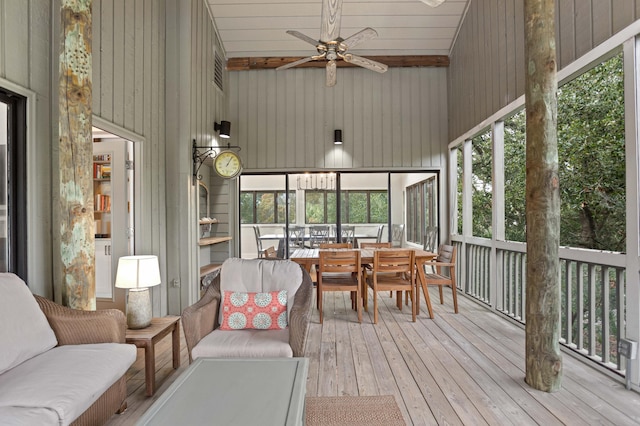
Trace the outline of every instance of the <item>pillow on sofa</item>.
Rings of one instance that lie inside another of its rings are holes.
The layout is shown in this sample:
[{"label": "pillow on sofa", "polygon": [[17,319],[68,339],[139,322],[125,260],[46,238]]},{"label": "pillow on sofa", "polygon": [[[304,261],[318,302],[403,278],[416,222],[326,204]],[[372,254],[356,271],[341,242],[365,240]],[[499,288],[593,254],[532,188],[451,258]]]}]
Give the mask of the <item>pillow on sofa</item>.
[{"label": "pillow on sofa", "polygon": [[258,329],[264,330],[275,329],[283,329],[287,327],[287,290],[264,292],[253,293],[251,292],[225,292],[222,308],[223,320],[219,329],[223,330]]},{"label": "pillow on sofa", "polygon": [[57,342],[55,335],[44,314],[39,307],[33,295],[25,283],[18,277],[11,273],[0,273],[0,325],[0,349],[0,374],[31,358],[56,346]]}]

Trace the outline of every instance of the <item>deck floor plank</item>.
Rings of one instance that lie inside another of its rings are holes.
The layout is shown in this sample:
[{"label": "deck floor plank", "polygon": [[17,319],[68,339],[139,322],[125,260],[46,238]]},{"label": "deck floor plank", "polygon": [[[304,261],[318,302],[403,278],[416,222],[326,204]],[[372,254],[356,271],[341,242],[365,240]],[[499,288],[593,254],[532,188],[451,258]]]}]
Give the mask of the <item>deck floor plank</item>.
[{"label": "deck floor plank", "polygon": [[[521,425],[604,424],[631,425],[640,423],[640,393],[625,390],[623,382],[580,361],[574,356],[563,354],[563,382],[561,391],[550,394],[534,390],[524,383],[524,330],[522,326],[491,312],[467,297],[459,296],[460,314],[454,314],[449,294],[445,294],[445,303],[440,305],[437,289],[429,289],[436,318],[430,320],[422,302],[422,310],[416,323],[411,322],[410,306],[403,306],[401,313],[388,293],[379,295],[379,324],[373,325],[372,296],[370,292],[369,313],[363,313],[363,323],[359,324],[347,292],[325,293],[324,324],[320,324],[314,295],[310,326],[305,354],[310,359],[307,386],[307,396],[366,395],[394,395],[407,425],[464,424]],[[156,393],[152,398],[145,395],[143,350],[138,350],[137,359],[127,373],[128,411],[109,420],[108,426],[132,425],[188,366],[188,356],[182,332],[181,367],[174,371],[171,365],[171,341],[169,336],[156,345]]]}]

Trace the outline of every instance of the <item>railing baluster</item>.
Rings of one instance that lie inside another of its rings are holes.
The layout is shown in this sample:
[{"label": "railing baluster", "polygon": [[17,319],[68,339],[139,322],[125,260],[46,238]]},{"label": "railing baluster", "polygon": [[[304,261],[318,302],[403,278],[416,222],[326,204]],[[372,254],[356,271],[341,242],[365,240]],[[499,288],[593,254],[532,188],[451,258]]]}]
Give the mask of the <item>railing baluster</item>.
[{"label": "railing baluster", "polygon": [[588,302],[589,306],[588,317],[589,321],[588,326],[588,339],[589,345],[588,352],[590,356],[596,355],[596,325],[597,321],[596,308],[596,276],[595,265],[591,264],[587,264],[587,274],[589,287],[588,290]]},{"label": "railing baluster", "polygon": [[577,261],[576,266],[576,306],[577,328],[577,342],[576,342],[578,350],[584,350],[584,285],[583,287],[584,278],[582,272],[582,263]]},{"label": "railing baluster", "polygon": [[601,307],[601,330],[602,352],[602,362],[606,363],[610,362],[610,323],[609,319],[610,305],[609,301],[610,291],[610,268],[602,266],[601,269],[602,295],[601,293],[602,300]]},{"label": "railing baluster", "polygon": [[[563,295],[560,312],[561,340],[568,347],[584,354],[588,354],[592,359],[608,367],[621,371],[620,358],[617,353],[617,343],[624,334],[625,306],[624,296],[626,275],[624,267],[616,264],[602,264],[594,261],[592,253],[587,262],[574,255],[568,259],[560,258],[560,269],[558,277]],[[488,244],[454,241],[458,248],[464,247],[466,251],[463,261],[458,262],[458,287],[468,295],[478,300],[490,305],[492,300],[491,277],[497,277],[498,283],[494,309],[498,310],[523,323],[525,322],[526,302],[526,246],[511,249],[499,248],[495,249],[497,276],[493,274],[491,261],[492,251],[489,241]],[[614,297],[615,302],[610,301]]]}]

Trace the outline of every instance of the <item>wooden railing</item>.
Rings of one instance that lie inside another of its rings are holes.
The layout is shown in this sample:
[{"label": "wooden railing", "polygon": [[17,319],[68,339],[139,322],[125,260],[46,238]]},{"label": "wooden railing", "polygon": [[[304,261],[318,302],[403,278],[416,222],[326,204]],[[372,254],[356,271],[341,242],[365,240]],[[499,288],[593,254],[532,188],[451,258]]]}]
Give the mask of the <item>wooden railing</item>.
[{"label": "wooden railing", "polygon": [[[623,374],[624,365],[620,365],[620,358],[617,352],[617,343],[624,331],[625,317],[624,300],[626,275],[624,254],[562,247],[560,251],[561,321],[561,344],[613,370]],[[497,242],[473,237],[466,242],[452,241],[458,247],[459,259],[456,269],[458,280],[457,285],[460,290],[496,310],[520,322],[525,323],[526,289],[526,243]]]}]

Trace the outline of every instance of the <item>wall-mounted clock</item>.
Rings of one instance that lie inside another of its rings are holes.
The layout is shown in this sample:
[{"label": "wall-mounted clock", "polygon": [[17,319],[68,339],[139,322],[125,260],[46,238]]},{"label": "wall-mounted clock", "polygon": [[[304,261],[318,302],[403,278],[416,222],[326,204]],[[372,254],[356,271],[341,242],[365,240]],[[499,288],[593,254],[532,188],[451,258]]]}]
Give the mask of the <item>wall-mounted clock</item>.
[{"label": "wall-mounted clock", "polygon": [[237,153],[232,151],[222,151],[215,157],[214,162],[214,169],[219,176],[226,179],[230,179],[234,178],[240,174],[242,170],[242,164],[241,159]]}]

